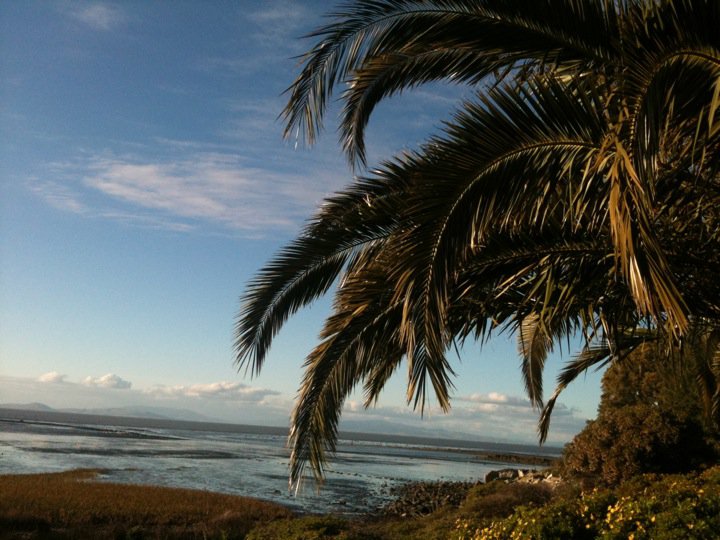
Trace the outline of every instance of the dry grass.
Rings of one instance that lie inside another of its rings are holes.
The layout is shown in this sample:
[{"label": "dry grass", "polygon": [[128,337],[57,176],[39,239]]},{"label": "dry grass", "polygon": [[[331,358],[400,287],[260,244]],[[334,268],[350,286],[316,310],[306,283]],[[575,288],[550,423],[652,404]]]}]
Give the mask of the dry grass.
[{"label": "dry grass", "polygon": [[255,525],[291,516],[292,512],[279,505],[248,498],[194,490],[93,482],[98,471],[83,470],[52,474],[10,475],[0,476],[0,537],[5,538],[244,538]]}]

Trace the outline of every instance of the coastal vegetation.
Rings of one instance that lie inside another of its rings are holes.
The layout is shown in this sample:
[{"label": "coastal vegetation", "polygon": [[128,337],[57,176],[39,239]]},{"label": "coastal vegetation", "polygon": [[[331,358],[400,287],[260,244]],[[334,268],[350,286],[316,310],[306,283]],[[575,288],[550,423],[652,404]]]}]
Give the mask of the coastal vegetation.
[{"label": "coastal vegetation", "polygon": [[534,539],[713,539],[720,528],[720,466],[684,475],[641,475],[612,488],[599,488],[583,491],[578,483],[564,481],[552,488],[542,483],[507,482],[499,480],[460,489],[462,496],[449,500],[444,497],[428,512],[410,516],[379,512],[363,516],[297,515],[278,505],[241,497],[189,490],[144,486],[114,484],[92,481],[98,471],[77,471],[64,473],[0,476],[0,539],[180,539],[319,540],[366,540],[421,539],[427,540]]},{"label": "coastal vegetation", "polygon": [[649,341],[644,343],[623,360],[614,363],[605,373],[602,380],[603,390],[596,419],[589,421],[584,429],[565,448],[562,464],[562,474],[567,477],[585,477],[606,485],[615,485],[642,473],[681,473],[700,469],[708,464],[717,463],[720,453],[720,434],[713,413],[707,409],[702,385],[697,384],[697,369],[692,368],[695,361],[689,347],[677,356],[665,357],[660,343]]},{"label": "coastal vegetation", "polygon": [[[456,342],[472,339],[482,343],[500,331],[518,336],[522,375],[529,398],[539,411],[539,439],[546,439],[553,407],[563,389],[588,368],[633,361],[647,343],[657,343],[651,362],[668,363],[679,357],[683,376],[691,377],[703,402],[701,427],[709,434],[720,425],[720,125],[720,4],[713,0],[359,0],[340,7],[329,24],[313,34],[316,43],[305,56],[284,113],[287,134],[302,133],[311,143],[319,134],[330,99],[341,85],[341,145],[358,175],[344,191],[328,198],[300,235],[263,268],[247,288],[236,328],[237,364],[260,372],[274,338],[288,318],[336,285],[333,311],[305,362],[305,373],[291,421],[291,483],[300,483],[307,464],[320,482],[328,452],[333,452],[344,399],[360,385],[370,407],[401,363],[408,363],[407,401],[422,412],[432,395],[443,410],[450,409],[453,369],[447,354]],[[431,81],[468,85],[474,93],[428,142],[367,170],[364,132],[376,106],[386,98]],[[689,417],[675,416],[679,423],[665,433],[666,418],[658,403],[641,403],[606,412],[578,441],[574,454],[588,459],[615,435],[631,450],[634,431],[657,450],[666,442],[688,436]],[[561,372],[554,394],[545,399],[542,368],[553,346],[576,337],[583,345]],[[638,451],[616,460],[641,463],[651,456]],[[606,480],[619,482],[607,469]],[[614,385],[633,384],[617,378]]]},{"label": "coastal vegetation", "polygon": [[[555,462],[537,461],[541,472],[510,475],[488,474],[489,482],[413,482],[391,488],[391,501],[378,508],[368,507],[362,515],[303,515],[271,502],[204,491],[104,482],[102,470],[82,470],[57,473],[0,476],[0,539],[156,539],[353,540],[434,539],[438,540],[622,538],[673,539],[713,538],[720,525],[720,466],[716,466],[720,452],[716,432],[698,427],[703,416],[700,395],[690,377],[671,377],[672,364],[655,362],[647,347],[642,347],[643,358],[614,364],[605,374],[599,414]],[[617,377],[637,384],[615,392]],[[669,425],[654,424],[655,415],[674,419]],[[493,454],[493,459],[510,463],[517,456]],[[634,415],[639,406],[647,417]],[[479,453],[478,459],[488,459],[489,455]]]}]

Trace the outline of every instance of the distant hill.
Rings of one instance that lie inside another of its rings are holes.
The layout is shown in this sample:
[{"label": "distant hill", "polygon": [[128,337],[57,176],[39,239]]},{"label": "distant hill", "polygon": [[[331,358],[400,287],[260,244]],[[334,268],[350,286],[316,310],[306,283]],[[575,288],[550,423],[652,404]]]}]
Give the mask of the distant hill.
[{"label": "distant hill", "polygon": [[125,407],[103,408],[54,408],[42,403],[33,402],[24,404],[12,403],[4,403],[0,404],[0,408],[34,411],[55,412],[106,416],[131,417],[167,420],[180,420],[202,422],[216,422],[217,420],[187,409],[179,409],[163,407],[129,406]]},{"label": "distant hill", "polygon": [[217,420],[187,409],[179,409],[164,407],[130,406],[125,407],[105,408],[73,409],[58,409],[62,412],[110,416],[134,417],[170,420],[182,420],[202,422],[215,422]]},{"label": "distant hill", "polygon": [[46,405],[41,403],[34,402],[32,403],[19,404],[15,403],[6,403],[0,404],[0,408],[15,409],[19,410],[38,411],[54,411],[55,409]]}]

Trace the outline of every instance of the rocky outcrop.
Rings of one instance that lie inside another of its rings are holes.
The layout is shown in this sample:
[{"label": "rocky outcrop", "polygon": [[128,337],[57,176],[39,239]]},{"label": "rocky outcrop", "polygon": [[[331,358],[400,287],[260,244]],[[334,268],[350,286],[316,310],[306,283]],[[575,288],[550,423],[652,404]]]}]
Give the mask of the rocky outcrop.
[{"label": "rocky outcrop", "polygon": [[485,479],[485,483],[497,480],[505,481],[506,483],[515,481],[536,484],[543,483],[554,489],[558,485],[563,481],[560,477],[554,476],[552,472],[548,470],[540,471],[529,469],[516,469],[509,468],[492,471],[486,474]]},{"label": "rocky outcrop", "polygon": [[469,490],[480,482],[459,482],[440,481],[436,482],[413,482],[390,488],[390,494],[395,499],[383,508],[381,512],[387,515],[405,517],[413,517],[427,515],[444,506],[458,507],[465,498]]},{"label": "rocky outcrop", "polygon": [[495,480],[506,480],[508,481],[523,477],[536,471],[529,469],[525,469],[505,468],[507,469],[494,470],[487,473],[484,480],[486,484]]},{"label": "rocky outcrop", "polygon": [[[470,489],[482,482],[460,482],[438,481],[436,482],[412,482],[390,488],[389,493],[393,500],[380,509],[380,513],[387,516],[414,517],[427,515],[442,507],[449,506],[457,508],[466,498]],[[562,482],[561,478],[553,475],[549,470],[539,471],[528,469],[518,469],[509,468],[488,472],[485,477],[485,484],[497,480],[507,483],[518,482],[534,484],[541,484],[553,490]]]}]

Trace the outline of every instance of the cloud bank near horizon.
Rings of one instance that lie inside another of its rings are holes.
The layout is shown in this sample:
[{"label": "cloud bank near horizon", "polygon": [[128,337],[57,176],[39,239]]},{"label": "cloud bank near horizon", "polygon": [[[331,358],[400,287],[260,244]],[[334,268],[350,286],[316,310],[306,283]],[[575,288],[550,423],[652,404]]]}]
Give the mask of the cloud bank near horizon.
[{"label": "cloud bank near horizon", "polygon": [[[4,389],[3,401],[19,403],[40,402],[58,409],[123,407],[121,406],[170,407],[193,411],[220,421],[287,426],[293,404],[291,399],[272,389],[255,387],[243,383],[226,381],[180,385],[157,385],[144,389],[132,387],[132,383],[115,374],[87,378],[80,382],[69,381],[66,375],[50,371],[33,380],[0,376]],[[347,400],[343,411],[341,429],[359,430],[428,436],[430,431],[437,437],[468,438],[491,440],[514,440],[534,444],[538,414],[527,399],[495,392],[456,397],[450,414],[443,414],[439,408],[430,408],[424,418],[407,407],[385,405],[365,409],[360,401]],[[583,428],[587,419],[580,416],[577,411],[559,403],[555,408],[548,444],[564,444]]]},{"label": "cloud bank near horizon", "polygon": [[82,382],[83,385],[113,389],[130,389],[133,384],[129,381],[125,380],[113,373],[109,373],[99,377],[87,376]]}]

